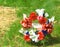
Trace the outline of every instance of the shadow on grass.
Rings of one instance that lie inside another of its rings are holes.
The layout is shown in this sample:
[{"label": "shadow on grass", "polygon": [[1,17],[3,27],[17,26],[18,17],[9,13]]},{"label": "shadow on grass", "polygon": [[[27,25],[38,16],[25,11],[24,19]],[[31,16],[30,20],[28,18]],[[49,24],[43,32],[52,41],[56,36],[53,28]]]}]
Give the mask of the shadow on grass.
[{"label": "shadow on grass", "polygon": [[41,43],[41,41],[37,43],[33,42],[27,43],[32,46],[42,47],[40,46],[44,47],[52,45],[59,44],[60,42],[60,37],[52,37],[46,40],[46,41]]},{"label": "shadow on grass", "polygon": [[47,40],[49,42],[46,42],[46,45],[52,45],[59,44],[60,42],[60,37],[53,37]]}]

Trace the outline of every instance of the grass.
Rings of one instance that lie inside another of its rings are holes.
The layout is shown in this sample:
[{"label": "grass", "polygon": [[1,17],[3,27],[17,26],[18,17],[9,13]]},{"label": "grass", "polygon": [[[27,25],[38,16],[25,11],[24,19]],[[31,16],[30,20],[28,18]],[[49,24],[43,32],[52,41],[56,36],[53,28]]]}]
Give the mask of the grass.
[{"label": "grass", "polygon": [[[54,25],[54,30],[51,35],[53,36],[51,37],[54,37],[47,41],[49,42],[46,43],[46,47],[60,47],[60,0],[23,0],[25,1],[21,0],[0,0],[0,6],[5,6],[12,7],[16,8],[17,17],[20,19],[16,21],[10,26],[10,30],[8,32],[7,30],[5,34],[0,40],[0,47],[38,47],[35,45],[30,43],[30,44],[24,41],[23,36],[23,35],[18,32],[21,27],[20,23],[19,23],[22,18],[22,14],[25,13],[27,14],[28,17],[29,15],[32,11],[36,11],[34,10],[40,8],[45,8],[43,9],[47,10],[45,11],[49,13],[50,17],[53,15],[55,16],[55,21],[57,21]],[[43,47],[42,45],[41,47]]]}]

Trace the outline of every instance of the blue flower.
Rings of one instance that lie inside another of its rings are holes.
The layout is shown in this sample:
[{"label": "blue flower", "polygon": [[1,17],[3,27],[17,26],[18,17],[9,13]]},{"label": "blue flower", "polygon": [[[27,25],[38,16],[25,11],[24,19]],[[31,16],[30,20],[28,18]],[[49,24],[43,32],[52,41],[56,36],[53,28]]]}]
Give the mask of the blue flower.
[{"label": "blue flower", "polygon": [[46,36],[48,34],[47,30],[42,30],[43,34]]},{"label": "blue flower", "polygon": [[26,34],[29,35],[29,33],[30,32],[26,31]]}]

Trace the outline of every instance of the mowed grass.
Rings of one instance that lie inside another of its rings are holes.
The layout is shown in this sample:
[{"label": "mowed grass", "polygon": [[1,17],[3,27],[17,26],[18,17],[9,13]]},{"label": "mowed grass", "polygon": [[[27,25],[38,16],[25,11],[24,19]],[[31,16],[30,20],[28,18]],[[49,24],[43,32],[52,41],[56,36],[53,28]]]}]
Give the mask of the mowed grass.
[{"label": "mowed grass", "polygon": [[[0,47],[38,47],[37,45],[32,43],[33,44],[25,42],[23,38],[23,35],[19,33],[19,29],[21,28],[20,21],[22,18],[22,14],[25,13],[26,13],[28,17],[30,13],[34,11],[36,10],[34,9],[43,8],[44,8],[46,12],[50,13],[49,14],[49,17],[54,16],[55,16],[55,19],[56,23],[54,23],[54,29],[51,35],[52,35],[53,38],[49,38],[51,39],[47,41],[49,42],[45,43],[45,46],[48,47],[60,47],[60,0],[0,0],[0,6],[5,6],[12,7],[16,8],[16,12],[18,19],[18,20],[13,23],[10,27],[10,30],[8,31],[6,31],[5,35],[1,38],[0,39]],[[43,46],[43,45],[39,45],[39,47],[44,47]]]}]

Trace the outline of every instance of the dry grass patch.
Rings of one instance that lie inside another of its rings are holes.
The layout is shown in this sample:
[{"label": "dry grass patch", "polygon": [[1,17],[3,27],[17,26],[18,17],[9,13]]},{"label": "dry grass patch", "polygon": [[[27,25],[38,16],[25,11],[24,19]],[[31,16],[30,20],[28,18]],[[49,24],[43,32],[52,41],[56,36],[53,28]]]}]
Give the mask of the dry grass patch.
[{"label": "dry grass patch", "polygon": [[7,7],[0,6],[0,36],[3,34],[5,34],[5,31],[8,30],[9,30],[10,25],[16,20],[17,20],[16,12],[15,8]]}]

